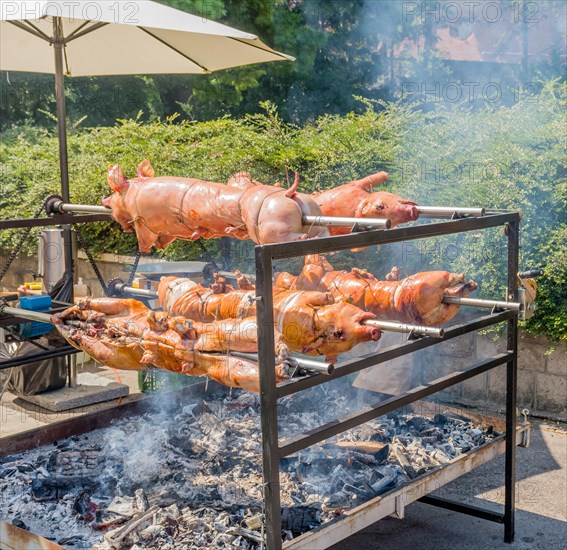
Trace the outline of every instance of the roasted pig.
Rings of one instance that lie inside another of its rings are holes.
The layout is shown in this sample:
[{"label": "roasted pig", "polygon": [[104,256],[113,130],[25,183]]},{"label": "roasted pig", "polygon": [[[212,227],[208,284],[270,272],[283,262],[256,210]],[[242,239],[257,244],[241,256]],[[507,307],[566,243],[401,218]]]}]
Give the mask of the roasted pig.
[{"label": "roasted pig", "polygon": [[[103,364],[119,369],[138,370],[153,367],[173,372],[195,376],[207,376],[221,384],[259,393],[259,372],[257,363],[227,355],[228,350],[248,352],[257,351],[257,326],[254,318],[220,323],[195,323],[183,317],[172,317],[164,313],[154,313],[137,300],[104,299],[84,299],[75,306],[52,316],[53,324],[70,344],[83,351]],[[287,377],[287,366],[281,361],[276,368],[276,377],[279,382]],[[281,359],[287,358],[287,348],[276,335],[277,349]]]},{"label": "roasted pig", "polygon": [[[385,172],[380,172],[366,177],[313,195],[315,201],[325,216],[338,216],[362,218],[373,218],[390,219],[392,227],[404,223],[418,219],[419,215],[414,201],[404,199],[392,193],[382,191],[372,192],[373,188],[387,180],[389,175]],[[329,230],[331,235],[349,234],[351,229],[346,227],[331,227]]]},{"label": "roasted pig", "polygon": [[[366,271],[354,268],[350,271],[336,271],[329,269],[330,265],[324,258],[314,255],[308,257],[300,274],[296,277],[287,273],[282,273],[277,276],[274,287],[284,289],[329,292],[336,298],[342,298],[364,310],[374,313],[380,319],[393,320],[429,326],[436,326],[447,322],[454,317],[461,306],[443,303],[444,296],[466,297],[479,287],[472,279],[467,282],[464,274],[457,274],[444,271],[433,271],[418,273],[400,280],[381,281]],[[392,279],[399,274],[399,270],[389,273]]]},{"label": "roasted pig", "polygon": [[154,245],[160,250],[178,238],[190,240],[219,238],[225,236],[241,239],[251,239],[257,244],[274,243],[308,238],[328,234],[326,227],[303,225],[303,215],[320,215],[321,211],[311,196],[297,192],[299,181],[298,176],[290,190],[264,184],[248,185],[244,181],[236,180],[230,186],[196,179],[172,177],[155,177],[154,169],[146,159],[139,165],[136,179],[127,180],[118,165],[111,165],[106,179],[114,194],[103,199],[102,204],[110,208],[114,219],[128,232],[136,231],[140,251],[147,254]]},{"label": "roasted pig", "polygon": [[[329,360],[335,360],[338,354],[349,350],[357,344],[368,341],[377,341],[380,337],[380,332],[377,328],[364,325],[365,320],[376,318],[374,314],[365,311],[343,300],[337,300],[329,293],[281,290],[274,293],[273,302],[276,329],[282,335],[284,343],[293,351],[310,355],[323,355]],[[219,294],[188,279],[171,277],[166,277],[161,280],[158,291],[159,299],[163,309],[171,315],[179,315],[205,322],[215,320],[253,317],[256,313],[255,291],[235,290]]]}]

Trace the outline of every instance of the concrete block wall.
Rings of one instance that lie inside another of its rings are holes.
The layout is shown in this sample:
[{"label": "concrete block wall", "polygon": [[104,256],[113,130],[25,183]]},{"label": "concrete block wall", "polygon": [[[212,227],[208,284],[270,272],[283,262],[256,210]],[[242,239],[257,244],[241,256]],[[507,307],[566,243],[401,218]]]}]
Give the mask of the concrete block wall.
[{"label": "concrete block wall", "polygon": [[[559,420],[567,420],[567,346],[565,342],[559,343],[551,342],[543,337],[535,337],[520,333],[518,344],[518,406],[520,410],[527,408],[533,414]],[[495,339],[490,335],[468,334],[421,351],[417,363],[422,367],[418,370],[420,383],[426,383],[436,378],[467,368],[477,362],[506,351],[506,342],[504,338]],[[445,401],[481,407],[502,412],[505,408],[506,386],[506,365],[502,366],[468,380],[441,393],[441,398]]]}]

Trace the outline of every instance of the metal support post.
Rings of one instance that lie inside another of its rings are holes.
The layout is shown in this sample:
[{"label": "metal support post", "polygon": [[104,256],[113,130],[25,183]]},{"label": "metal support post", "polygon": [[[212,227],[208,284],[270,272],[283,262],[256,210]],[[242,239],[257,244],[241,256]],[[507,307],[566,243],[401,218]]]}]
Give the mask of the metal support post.
[{"label": "metal support post", "polygon": [[279,466],[279,454],[276,383],[275,371],[273,298],[272,289],[272,257],[266,252],[264,247],[256,246],[255,253],[257,278],[256,283],[258,332],[258,341],[263,343],[258,349],[259,362],[261,417],[263,461],[266,542],[268,550],[278,550],[282,549],[281,530],[281,516]]},{"label": "metal support post", "polygon": [[[67,138],[66,131],[66,114],[65,91],[63,57],[65,45],[63,36],[62,21],[60,17],[53,17],[53,43],[55,62],[55,91],[60,164],[61,189],[62,197],[64,202],[70,202],[68,160]],[[65,274],[70,277],[73,272],[73,256],[71,230],[71,225],[63,225]],[[70,301],[73,302],[73,280],[69,284]]]},{"label": "metal support post", "polygon": [[[517,317],[513,317],[507,321],[507,349],[512,355],[512,359],[507,362],[506,371],[506,442],[505,467],[504,541],[508,543],[513,542],[515,529],[515,492],[516,470],[516,440],[515,436],[516,424],[517,390]],[[519,258],[519,216],[516,220],[509,222],[507,226],[508,246],[508,278],[507,299],[514,302],[518,302],[518,291],[517,278]]]},{"label": "metal support post", "polygon": [[67,357],[68,364],[69,380],[69,387],[76,388],[78,384],[77,361],[77,354],[72,354]]}]

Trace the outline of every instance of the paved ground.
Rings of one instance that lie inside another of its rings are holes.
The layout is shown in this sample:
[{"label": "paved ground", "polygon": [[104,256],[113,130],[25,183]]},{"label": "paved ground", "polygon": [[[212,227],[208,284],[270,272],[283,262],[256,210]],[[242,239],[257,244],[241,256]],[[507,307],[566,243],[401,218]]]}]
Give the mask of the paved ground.
[{"label": "paved ground", "polygon": [[120,400],[115,399],[107,402],[79,408],[64,412],[51,412],[23,400],[8,392],[3,395],[0,401],[0,447],[2,443],[2,438],[29,430],[35,429],[53,423],[76,417],[80,415],[113,407],[119,402],[126,402],[139,399],[141,395],[138,385],[138,373],[131,371],[117,371],[104,366],[97,365],[91,362],[80,368],[80,372],[91,372],[107,378],[113,381],[117,381],[126,384],[131,388],[129,396]]},{"label": "paved ground", "polygon": [[[534,427],[530,448],[517,448],[517,491],[516,536],[513,544],[503,543],[503,526],[483,520],[420,503],[414,503],[406,508],[406,517],[402,520],[387,518],[369,527],[365,530],[334,546],[331,550],[368,550],[372,549],[421,550],[551,550],[567,548],[567,432],[564,425],[540,423]],[[504,497],[503,486],[504,458],[500,457],[485,464],[435,493],[450,499],[499,510]]]}]

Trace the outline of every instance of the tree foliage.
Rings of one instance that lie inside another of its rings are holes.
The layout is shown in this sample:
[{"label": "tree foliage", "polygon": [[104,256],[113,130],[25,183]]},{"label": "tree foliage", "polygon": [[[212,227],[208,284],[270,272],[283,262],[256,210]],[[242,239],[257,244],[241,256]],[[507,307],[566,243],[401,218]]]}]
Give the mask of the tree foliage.
[{"label": "tree foliage", "polygon": [[[566,254],[567,206],[566,156],[564,140],[566,88],[549,84],[536,102],[522,102],[510,108],[470,112],[442,110],[428,114],[392,103],[360,101],[360,110],[343,115],[325,115],[306,125],[295,125],[284,121],[273,103],[263,102],[258,113],[236,118],[228,116],[205,122],[167,120],[144,123],[135,119],[122,120],[115,126],[76,131],[70,138],[70,166],[72,201],[98,205],[102,196],[109,193],[105,178],[108,163],[120,163],[126,175],[133,178],[138,162],[150,157],[158,174],[193,177],[222,182],[238,171],[250,171],[260,182],[289,184],[294,169],[300,172],[303,192],[332,187],[386,168],[392,177],[384,188],[422,204],[481,206],[490,209],[515,209],[523,211],[520,268],[544,268],[546,276],[540,281],[539,314],[526,324],[529,330],[555,338],[567,338]],[[482,296],[504,297],[506,281],[506,238],[500,229],[412,243],[401,250],[387,247],[332,259],[338,268],[362,264],[380,276],[386,273],[394,262],[409,273],[430,268],[465,272],[480,283]],[[27,129],[6,137],[0,146],[3,185],[0,197],[0,209],[15,218],[31,216],[44,196],[58,192],[58,151],[56,139],[43,129]],[[137,244],[134,236],[122,233],[115,223],[85,225],[83,231],[95,252],[134,253]],[[168,248],[165,255],[174,259],[195,259],[203,253],[197,244],[178,241]],[[251,243],[231,243],[235,265],[250,269],[252,254]],[[3,232],[1,246],[6,251],[17,240],[19,232]],[[219,253],[216,241],[204,243],[211,256]]]}]

